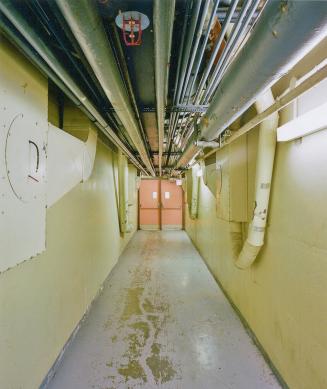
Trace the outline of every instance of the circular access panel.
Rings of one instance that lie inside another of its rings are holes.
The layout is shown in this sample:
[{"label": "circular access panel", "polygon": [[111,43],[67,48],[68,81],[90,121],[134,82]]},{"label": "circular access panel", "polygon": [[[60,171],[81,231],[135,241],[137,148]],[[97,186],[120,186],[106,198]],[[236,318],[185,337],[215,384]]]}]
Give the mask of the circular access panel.
[{"label": "circular access panel", "polygon": [[17,114],[12,120],[9,127],[6,140],[5,153],[5,157],[7,174],[10,185],[16,197],[23,202],[29,202],[37,199],[44,189],[45,175],[45,168],[46,156],[44,148],[43,135],[41,130],[37,123],[32,123],[24,118],[24,114]]}]

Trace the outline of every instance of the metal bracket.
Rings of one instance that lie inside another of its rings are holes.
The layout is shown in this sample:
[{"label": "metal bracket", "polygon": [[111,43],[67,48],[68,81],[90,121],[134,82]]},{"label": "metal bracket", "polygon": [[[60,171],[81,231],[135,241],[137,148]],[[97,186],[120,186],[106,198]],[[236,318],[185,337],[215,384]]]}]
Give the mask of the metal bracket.
[{"label": "metal bracket", "polygon": [[166,111],[175,112],[181,112],[200,113],[205,113],[209,106],[210,105],[193,105],[190,104],[186,105],[178,105],[170,107],[167,107]]}]

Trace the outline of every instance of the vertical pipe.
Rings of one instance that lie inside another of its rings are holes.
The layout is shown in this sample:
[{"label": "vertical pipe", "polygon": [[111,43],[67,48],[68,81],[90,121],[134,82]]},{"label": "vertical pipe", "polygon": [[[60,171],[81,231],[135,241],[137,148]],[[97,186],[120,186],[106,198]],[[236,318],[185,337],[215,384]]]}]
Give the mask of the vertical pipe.
[{"label": "vertical pipe", "polygon": [[[252,265],[264,243],[269,204],[275,152],[276,146],[276,132],[278,125],[278,114],[277,111],[260,124],[256,167],[255,188],[255,201],[253,214],[253,218],[249,226],[248,235],[247,239],[243,246],[242,250],[236,259],[235,264],[238,268],[243,269],[247,268]],[[274,98],[270,89],[258,98],[255,104],[258,113],[262,112],[274,103]]]}]

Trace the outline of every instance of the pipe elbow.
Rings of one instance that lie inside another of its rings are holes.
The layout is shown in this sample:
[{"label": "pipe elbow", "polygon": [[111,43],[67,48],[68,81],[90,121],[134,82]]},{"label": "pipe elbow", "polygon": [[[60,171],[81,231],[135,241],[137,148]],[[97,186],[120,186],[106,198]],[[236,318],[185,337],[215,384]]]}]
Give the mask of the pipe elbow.
[{"label": "pipe elbow", "polygon": [[262,246],[257,246],[253,245],[247,241],[244,244],[242,249],[240,253],[235,261],[235,266],[240,269],[243,270],[249,268],[255,261],[259,253]]}]

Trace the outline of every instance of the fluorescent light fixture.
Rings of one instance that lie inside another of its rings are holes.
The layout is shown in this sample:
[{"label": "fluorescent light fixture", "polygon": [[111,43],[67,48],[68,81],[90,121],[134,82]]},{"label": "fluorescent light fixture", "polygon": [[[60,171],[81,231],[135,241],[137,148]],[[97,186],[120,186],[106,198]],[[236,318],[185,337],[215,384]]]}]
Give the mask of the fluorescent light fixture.
[{"label": "fluorescent light fixture", "polygon": [[177,186],[181,186],[182,184],[182,180],[180,179],[176,179],[176,184]]},{"label": "fluorescent light fixture", "polygon": [[288,122],[277,129],[277,142],[283,142],[290,141],[313,133],[327,128],[327,102],[298,117]]}]

